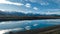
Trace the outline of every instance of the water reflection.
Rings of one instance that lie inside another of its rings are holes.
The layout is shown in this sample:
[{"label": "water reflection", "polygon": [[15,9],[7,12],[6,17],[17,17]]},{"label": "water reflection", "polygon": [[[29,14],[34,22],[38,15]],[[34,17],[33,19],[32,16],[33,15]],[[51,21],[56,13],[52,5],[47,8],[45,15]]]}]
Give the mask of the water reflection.
[{"label": "water reflection", "polygon": [[10,21],[0,22],[0,32],[5,31],[5,32],[8,31],[22,31],[26,30],[35,29],[42,28],[55,25],[60,25],[60,19],[50,19],[46,20],[31,20],[19,21]]}]

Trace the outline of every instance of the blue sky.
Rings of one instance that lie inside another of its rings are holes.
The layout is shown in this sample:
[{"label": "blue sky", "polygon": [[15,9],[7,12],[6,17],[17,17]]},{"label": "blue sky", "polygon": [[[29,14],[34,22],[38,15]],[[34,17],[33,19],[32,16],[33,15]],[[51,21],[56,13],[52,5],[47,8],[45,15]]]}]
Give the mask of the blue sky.
[{"label": "blue sky", "polygon": [[49,14],[60,14],[60,0],[0,0],[0,10],[7,11],[14,11],[27,13],[37,13],[46,14],[44,13]]}]

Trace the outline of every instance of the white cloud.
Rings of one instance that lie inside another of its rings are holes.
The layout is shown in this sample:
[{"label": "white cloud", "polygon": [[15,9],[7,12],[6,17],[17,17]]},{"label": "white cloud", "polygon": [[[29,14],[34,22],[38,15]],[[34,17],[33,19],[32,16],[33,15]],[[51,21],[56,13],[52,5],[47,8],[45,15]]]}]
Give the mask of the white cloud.
[{"label": "white cloud", "polygon": [[53,2],[59,4],[60,6],[60,0],[52,0]]},{"label": "white cloud", "polygon": [[[45,0],[47,1],[41,0],[29,0],[30,2],[39,3],[42,5],[49,5],[48,1],[49,2],[52,2],[57,4],[60,5],[60,0]],[[42,2],[44,3],[41,3]]]},{"label": "white cloud", "polygon": [[42,5],[48,5],[50,4],[46,1],[40,0],[29,0],[29,1],[34,3],[38,3]]},{"label": "white cloud", "polygon": [[23,5],[25,4],[19,3],[12,2],[5,0],[0,0],[0,4],[11,4],[19,6]]},{"label": "white cloud", "polygon": [[2,11],[6,11],[4,9],[0,9]]},{"label": "white cloud", "polygon": [[27,3],[25,6],[29,8],[31,7],[31,4]]},{"label": "white cloud", "polygon": [[28,0],[32,2],[37,2],[39,0]]},{"label": "white cloud", "polygon": [[27,1],[29,0],[24,0]]},{"label": "white cloud", "polygon": [[43,3],[39,3],[42,5],[49,5],[49,3],[41,2]]},{"label": "white cloud", "polygon": [[34,10],[38,10],[38,8],[37,7],[33,7]]},{"label": "white cloud", "polygon": [[49,15],[53,14],[60,15],[60,12],[53,12],[47,11],[49,12],[42,12],[39,14],[44,14]]}]

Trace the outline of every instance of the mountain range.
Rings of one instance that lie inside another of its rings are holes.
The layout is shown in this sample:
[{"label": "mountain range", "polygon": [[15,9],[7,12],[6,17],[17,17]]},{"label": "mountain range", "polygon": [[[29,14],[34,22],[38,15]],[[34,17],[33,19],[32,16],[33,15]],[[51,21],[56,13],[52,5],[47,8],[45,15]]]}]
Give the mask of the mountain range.
[{"label": "mountain range", "polygon": [[0,16],[60,16],[60,15],[56,14],[45,14],[33,13],[26,13],[14,11],[8,12],[10,11],[1,11],[0,9]]}]

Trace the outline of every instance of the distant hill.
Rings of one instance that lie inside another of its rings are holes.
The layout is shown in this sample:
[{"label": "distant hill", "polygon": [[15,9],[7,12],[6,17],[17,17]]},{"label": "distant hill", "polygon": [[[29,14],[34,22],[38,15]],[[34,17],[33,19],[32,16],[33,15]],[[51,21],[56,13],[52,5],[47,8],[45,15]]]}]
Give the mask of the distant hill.
[{"label": "distant hill", "polygon": [[36,14],[32,13],[26,13],[14,11],[8,12],[10,11],[1,11],[0,9],[0,16],[60,16],[60,15],[54,14],[44,14],[34,13]]},{"label": "distant hill", "polygon": [[54,14],[48,14],[50,15],[42,14],[32,13],[28,13],[16,12],[10,11],[12,12],[4,11],[0,11],[0,21],[8,21],[12,20],[10,21],[15,20],[31,20],[44,19],[60,19],[60,15]]}]

